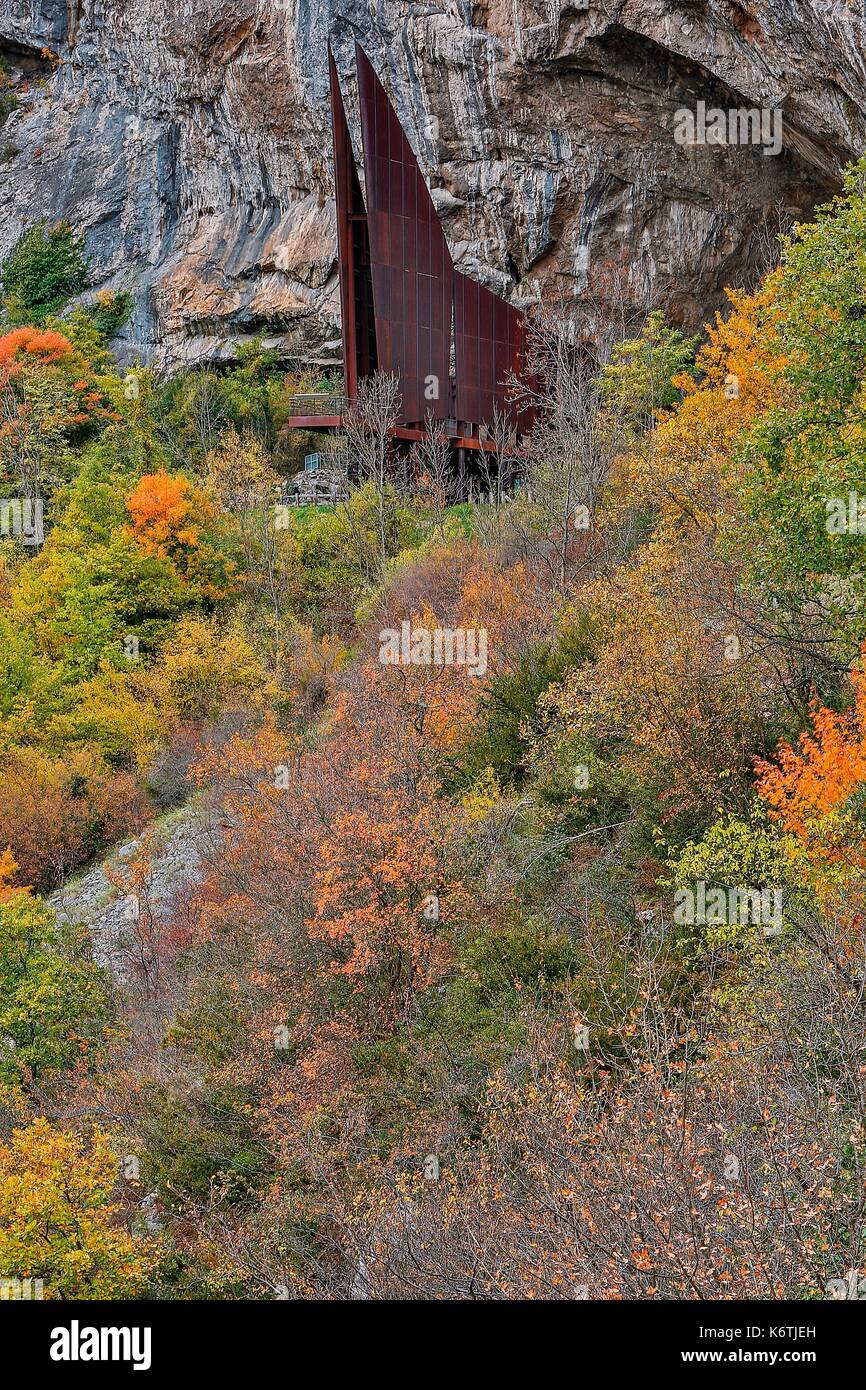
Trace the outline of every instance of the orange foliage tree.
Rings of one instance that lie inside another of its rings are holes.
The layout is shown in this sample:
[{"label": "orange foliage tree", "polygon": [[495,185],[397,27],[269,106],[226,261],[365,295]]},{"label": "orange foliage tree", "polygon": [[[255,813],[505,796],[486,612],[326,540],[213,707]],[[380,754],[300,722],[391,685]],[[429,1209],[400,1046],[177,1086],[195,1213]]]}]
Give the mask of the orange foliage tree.
[{"label": "orange foliage tree", "polygon": [[127,506],[132,519],[131,531],[141,548],[150,553],[165,557],[175,555],[179,549],[197,546],[200,528],[192,520],[194,514],[193,487],[183,473],[172,475],[162,470],[157,473],[143,476],[127,500]]},{"label": "orange foliage tree", "polygon": [[17,890],[10,885],[18,869],[18,864],[10,850],[6,849],[0,852],[0,904],[9,899]]},{"label": "orange foliage tree", "polygon": [[441,917],[452,923],[461,903],[460,891],[445,879],[439,847],[442,817],[430,792],[417,786],[412,794],[394,786],[383,789],[378,774],[363,764],[354,771],[355,792],[370,789],[363,805],[337,815],[328,838],[320,846],[319,863],[314,872],[314,914],[306,921],[312,937],[331,941],[339,953],[333,968],[349,976],[378,974],[380,1008],[387,1021],[406,1016],[417,991],[431,985],[445,973],[451,954],[437,927]]},{"label": "orange foliage tree", "polygon": [[228,553],[219,514],[204,492],[195,488],[183,473],[172,474],[162,470],[141,478],[126,501],[131,520],[128,532],[145,553],[169,559],[195,595],[208,603],[214,603],[226,597],[232,587],[237,566]]},{"label": "orange foliage tree", "polygon": [[55,331],[44,330],[33,327],[21,327],[13,330],[0,337],[0,380],[3,384],[23,372],[27,358],[47,364],[56,364],[74,353],[73,345],[63,335]]},{"label": "orange foliage tree", "polygon": [[855,668],[851,676],[854,698],[853,707],[840,713],[814,702],[811,715],[812,729],[802,735],[796,748],[786,744],[778,751],[775,762],[758,760],[758,791],[784,829],[794,834],[813,857],[862,863],[866,842],[866,827],[859,826],[851,801],[866,782],[866,671]]},{"label": "orange foliage tree", "polygon": [[99,844],[140,827],[145,818],[145,799],[131,774],[109,772],[97,753],[82,747],[73,751],[63,762],[55,762],[32,748],[6,754],[0,761],[0,843],[15,860],[15,882],[41,891],[54,889],[69,872],[91,856]]}]

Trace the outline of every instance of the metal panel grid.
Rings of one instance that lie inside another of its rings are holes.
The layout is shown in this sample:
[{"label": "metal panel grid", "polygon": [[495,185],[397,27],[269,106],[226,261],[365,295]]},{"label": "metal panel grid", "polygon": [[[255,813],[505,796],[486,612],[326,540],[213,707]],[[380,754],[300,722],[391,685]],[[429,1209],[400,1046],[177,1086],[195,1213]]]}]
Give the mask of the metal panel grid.
[{"label": "metal panel grid", "polygon": [[[436,210],[410,145],[365,53],[356,46],[366,182],[365,211],[334,64],[330,58],[341,290],[347,389],[352,396],[357,380],[378,369],[397,373],[402,391],[401,426],[420,425],[428,412],[443,420],[453,416],[471,426],[491,425],[495,404],[523,434],[533,425],[532,411],[518,409],[509,386],[510,377],[522,378],[526,319],[522,313],[472,279],[455,271]],[[455,346],[456,390],[450,381],[452,318]]]},{"label": "metal panel grid", "polygon": [[451,306],[454,272],[445,237],[421,171],[395,113],[364,52],[357,47],[357,58],[379,365],[381,370],[397,372],[401,385],[404,423],[422,422],[428,412],[442,420],[448,415]]}]

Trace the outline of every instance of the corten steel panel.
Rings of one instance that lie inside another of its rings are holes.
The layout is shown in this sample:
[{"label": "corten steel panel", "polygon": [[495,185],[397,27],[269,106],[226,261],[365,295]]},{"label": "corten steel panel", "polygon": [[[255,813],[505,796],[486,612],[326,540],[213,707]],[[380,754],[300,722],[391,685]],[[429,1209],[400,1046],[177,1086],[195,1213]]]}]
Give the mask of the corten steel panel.
[{"label": "corten steel panel", "polygon": [[512,377],[521,380],[523,371],[524,317],[522,313],[467,276],[455,271],[455,341],[457,396],[457,418],[470,423],[492,425],[495,405],[522,434],[532,427],[532,412],[519,409],[509,384]]},{"label": "corten steel panel", "polygon": [[508,384],[513,378],[520,382],[527,382],[525,359],[526,342],[525,338],[526,322],[524,314],[504,301],[497,299],[496,361],[496,383],[495,398],[500,411],[506,412],[520,434],[528,433],[534,422],[534,410],[515,399],[513,389]]},{"label": "corten steel panel", "polygon": [[367,376],[377,370],[377,353],[367,218],[362,196],[333,55],[329,48],[330,94],[334,151],[335,183],[344,366],[346,394],[351,399],[355,398],[358,378]]},{"label": "corten steel panel", "polygon": [[419,167],[390,102],[364,52],[356,46],[379,370],[396,372],[401,382],[403,423],[422,422],[428,413],[441,420],[448,417],[451,309],[454,278],[453,265],[436,211]]}]

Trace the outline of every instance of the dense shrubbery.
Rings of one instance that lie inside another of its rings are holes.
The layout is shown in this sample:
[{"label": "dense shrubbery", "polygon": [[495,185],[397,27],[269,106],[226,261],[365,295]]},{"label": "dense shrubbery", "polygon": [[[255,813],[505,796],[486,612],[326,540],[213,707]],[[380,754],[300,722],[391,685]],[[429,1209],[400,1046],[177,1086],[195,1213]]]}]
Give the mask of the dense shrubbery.
[{"label": "dense shrubbery", "polygon": [[5,313],[12,324],[39,324],[49,315],[54,313],[85,287],[87,266],[82,240],[75,237],[67,222],[50,227],[43,221],[35,224],[24,232],[0,268]]}]

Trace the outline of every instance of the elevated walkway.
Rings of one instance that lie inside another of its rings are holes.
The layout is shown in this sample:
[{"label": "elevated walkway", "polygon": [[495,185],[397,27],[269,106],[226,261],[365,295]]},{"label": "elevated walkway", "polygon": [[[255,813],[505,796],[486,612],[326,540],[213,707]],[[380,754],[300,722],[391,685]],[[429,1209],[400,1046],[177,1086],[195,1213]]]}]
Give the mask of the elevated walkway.
[{"label": "elevated walkway", "polygon": [[[285,428],[319,431],[336,430],[342,428],[352,403],[344,393],[301,393],[292,399],[292,413],[287,419]],[[496,452],[486,429],[463,421],[449,420],[440,422],[452,448]],[[426,432],[424,425],[420,423],[411,425],[397,425],[390,433],[396,439],[411,442],[421,440]]]}]

